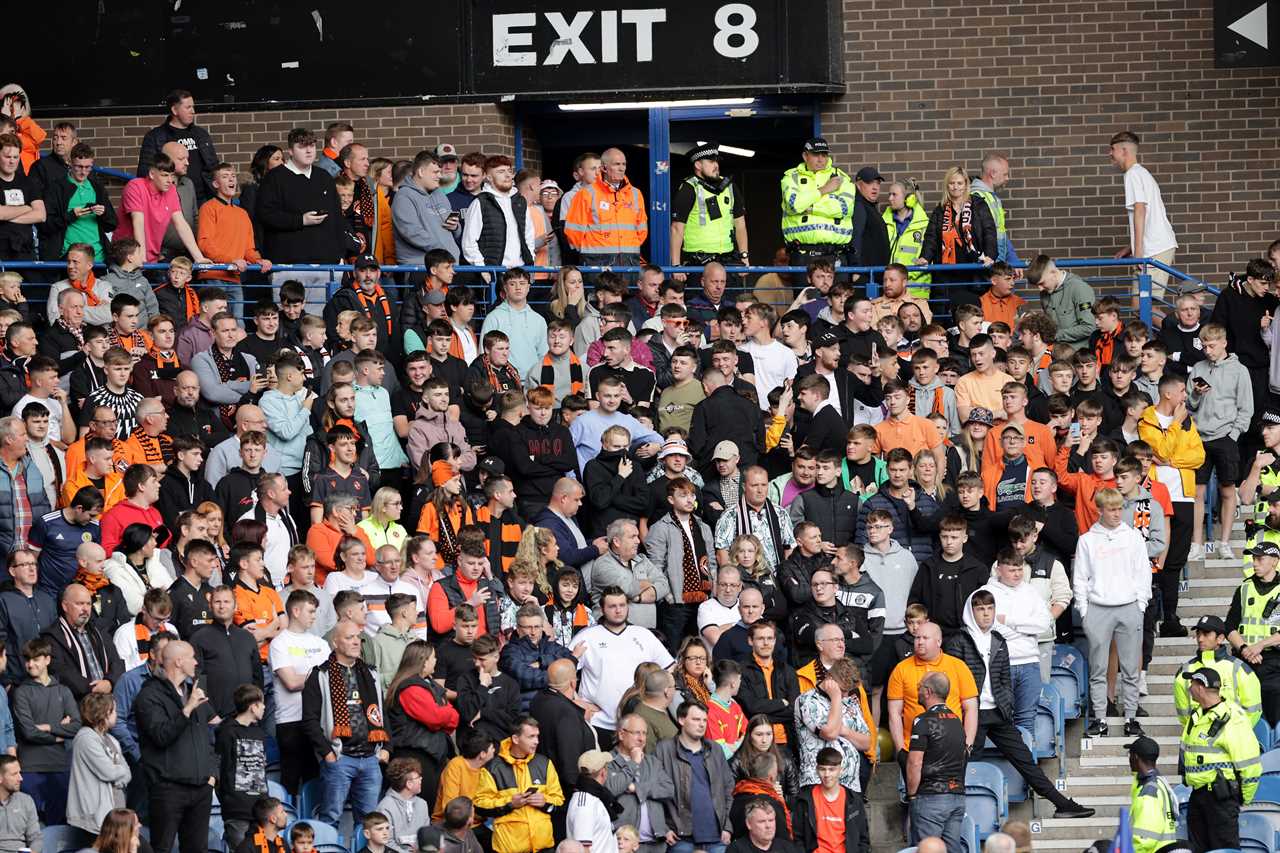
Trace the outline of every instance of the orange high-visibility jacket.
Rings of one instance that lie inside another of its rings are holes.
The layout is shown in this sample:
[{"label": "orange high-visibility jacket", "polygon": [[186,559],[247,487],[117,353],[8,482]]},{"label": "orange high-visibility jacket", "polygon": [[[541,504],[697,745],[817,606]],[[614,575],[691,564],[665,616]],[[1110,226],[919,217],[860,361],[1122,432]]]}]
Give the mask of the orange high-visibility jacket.
[{"label": "orange high-visibility jacket", "polygon": [[570,245],[584,256],[623,254],[638,254],[648,234],[647,215],[643,194],[626,179],[616,190],[602,179],[576,192],[565,220],[565,232]]}]

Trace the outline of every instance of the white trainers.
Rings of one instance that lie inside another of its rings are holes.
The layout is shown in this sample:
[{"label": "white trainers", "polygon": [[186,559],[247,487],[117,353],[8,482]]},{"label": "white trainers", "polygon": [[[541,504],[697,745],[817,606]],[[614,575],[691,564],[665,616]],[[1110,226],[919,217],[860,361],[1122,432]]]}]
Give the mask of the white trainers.
[{"label": "white trainers", "polygon": [[1147,684],[1147,671],[1140,671],[1138,679],[1138,688],[1140,697],[1149,695]]},{"label": "white trainers", "polygon": [[1229,543],[1227,542],[1218,542],[1216,548],[1216,558],[1223,560],[1234,560],[1235,556]]},{"label": "white trainers", "polygon": [[1188,562],[1202,562],[1205,558],[1205,549],[1204,544],[1192,543],[1189,550],[1187,558]]}]

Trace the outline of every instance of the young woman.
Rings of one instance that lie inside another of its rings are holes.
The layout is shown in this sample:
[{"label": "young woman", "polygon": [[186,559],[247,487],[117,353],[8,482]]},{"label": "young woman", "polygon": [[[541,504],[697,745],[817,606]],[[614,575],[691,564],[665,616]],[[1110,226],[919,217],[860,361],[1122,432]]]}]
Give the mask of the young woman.
[{"label": "young woman", "polygon": [[415,640],[406,647],[399,666],[386,692],[387,719],[393,758],[409,757],[418,761],[422,769],[422,790],[420,796],[429,803],[435,802],[439,776],[444,764],[450,757],[450,736],[457,728],[459,721],[458,711],[446,700],[444,688],[432,681],[436,660],[435,648],[423,640]]},{"label": "young woman", "polygon": [[544,609],[547,619],[547,631],[555,641],[568,648],[573,648],[573,637],[580,631],[595,624],[583,587],[581,574],[575,567],[561,565],[552,580],[553,596]]},{"label": "young woman", "polygon": [[205,501],[195,507],[196,514],[203,518],[207,529],[207,539],[214,544],[219,561],[219,574],[214,577],[220,577],[231,545],[225,539],[223,514],[219,505],[212,501]]},{"label": "young woman", "polygon": [[383,486],[373,495],[370,514],[356,525],[365,533],[371,546],[367,553],[368,564],[373,565],[374,555],[379,548],[389,544],[402,551],[408,538],[407,530],[399,523],[403,510],[403,498],[398,490]]},{"label": "young woman", "polygon": [[525,528],[517,548],[513,563],[519,562],[536,566],[538,571],[536,587],[541,598],[546,602],[553,597],[553,589],[549,579],[556,576],[564,564],[558,558],[559,548],[558,543],[553,534],[545,528],[530,526]]},{"label": "young woman", "polygon": [[[941,201],[931,215],[922,245],[921,258],[931,264],[991,264],[998,253],[997,233],[993,215],[984,200],[970,194],[970,180],[963,167],[956,165],[948,169],[944,176]],[[984,277],[979,269],[949,272],[931,272],[934,283],[958,283],[970,286],[947,289],[953,311],[958,304],[977,304],[982,291],[977,283]]]},{"label": "young woman", "polygon": [[417,521],[417,532],[425,534],[437,543],[437,568],[443,569],[454,564],[458,555],[457,533],[464,525],[477,523],[475,511],[465,499],[462,475],[451,461],[440,460],[431,464],[429,474],[434,488],[425,504]]},{"label": "young woman", "polygon": [[110,582],[119,588],[124,595],[126,606],[131,616],[135,616],[142,607],[143,597],[150,588],[168,589],[175,579],[163,565],[158,556],[155,530],[147,524],[137,523],[126,526],[114,553],[109,556],[104,566],[104,573]]},{"label": "young woman", "polygon": [[793,758],[789,749],[780,749],[774,740],[773,724],[766,715],[756,715],[748,721],[747,734],[741,746],[730,760],[730,766],[735,775],[735,779],[749,778],[751,774],[750,760],[759,753],[773,753],[778,761],[778,778],[781,782],[786,801],[794,801],[799,792],[799,769]]},{"label": "young woman", "polygon": [[685,701],[697,701],[705,705],[710,701],[712,685],[710,678],[710,668],[711,652],[704,640],[697,636],[691,636],[684,639],[677,653],[674,674],[676,691],[672,701],[675,709]]},{"label": "young woman", "polygon": [[563,319],[572,324],[575,328],[587,313],[587,306],[583,276],[579,269],[573,266],[563,266],[559,272],[555,283],[552,287],[549,311],[553,317]]},{"label": "young woman", "polygon": [[947,452],[947,470],[945,480],[948,484],[954,486],[955,478],[961,473],[969,471],[981,474],[983,446],[992,424],[992,413],[983,407],[975,407],[970,413],[968,420],[962,425],[961,432]]},{"label": "young woman", "polygon": [[150,847],[141,840],[141,825],[135,812],[125,808],[113,808],[103,821],[96,838],[89,849],[103,853],[139,853],[140,848],[145,853],[149,853]]},{"label": "young woman", "polygon": [[109,732],[118,720],[114,696],[108,693],[88,693],[79,703],[82,725],[72,742],[71,772],[67,798],[67,823],[80,831],[82,846],[91,845],[102,827],[104,820],[113,809],[124,809],[125,791],[131,779],[131,772],[118,741]]},{"label": "young woman", "polygon": [[730,559],[741,571],[743,588],[751,587],[759,590],[764,598],[765,610],[763,618],[779,625],[786,624],[788,607],[786,599],[776,583],[775,576],[763,559],[763,549],[760,541],[755,535],[746,534],[738,536],[732,541],[728,550]]},{"label": "young woman", "polygon": [[335,566],[341,571],[330,572],[326,577],[323,590],[331,596],[335,596],[340,592],[347,589],[358,590],[370,576],[367,569],[367,549],[364,542],[357,537],[344,535],[337,547],[334,560]]}]

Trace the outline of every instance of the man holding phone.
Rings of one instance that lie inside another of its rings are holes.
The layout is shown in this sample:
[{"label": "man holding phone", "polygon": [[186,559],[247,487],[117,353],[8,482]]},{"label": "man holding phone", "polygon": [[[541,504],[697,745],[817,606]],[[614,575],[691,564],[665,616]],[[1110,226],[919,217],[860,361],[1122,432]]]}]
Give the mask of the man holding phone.
[{"label": "man holding phone", "polygon": [[553,764],[547,756],[537,753],[540,726],[533,717],[524,717],[517,720],[508,739],[500,745],[498,753],[480,773],[472,800],[480,814],[494,814],[492,845],[493,853],[530,853],[555,847],[550,811],[564,804],[565,799]]},{"label": "man holding phone", "polygon": [[[260,183],[257,204],[257,220],[263,231],[262,254],[273,259],[278,264],[332,264],[340,262],[343,248],[347,245],[334,180],[323,169],[315,168],[317,141],[315,134],[307,128],[294,128],[288,135],[288,153],[282,168],[270,170]],[[299,280],[306,289],[306,301],[312,313],[317,313],[327,300],[329,272],[294,272],[272,274],[273,283],[279,286],[285,280]]]},{"label": "man holding phone", "polygon": [[1248,430],[1254,410],[1253,390],[1249,373],[1235,354],[1227,352],[1227,329],[1221,325],[1210,322],[1199,333],[1206,359],[1191,367],[1187,401],[1204,446],[1205,460],[1196,475],[1196,496],[1193,524],[1193,540],[1188,558],[1192,561],[1203,559],[1209,549],[1204,547],[1204,509],[1208,483],[1216,469],[1222,509],[1218,514],[1218,537],[1216,546],[1211,546],[1219,559],[1235,559],[1228,542],[1237,502],[1237,485],[1241,478],[1239,439]]}]

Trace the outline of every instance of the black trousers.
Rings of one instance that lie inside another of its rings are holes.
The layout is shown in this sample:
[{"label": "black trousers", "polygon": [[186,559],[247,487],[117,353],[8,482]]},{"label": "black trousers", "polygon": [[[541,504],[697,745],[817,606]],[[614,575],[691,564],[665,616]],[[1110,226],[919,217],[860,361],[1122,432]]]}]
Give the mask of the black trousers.
[{"label": "black trousers", "polygon": [[1238,819],[1241,807],[1235,800],[1223,801],[1216,799],[1208,788],[1194,788],[1190,796],[1188,815],[1188,829],[1190,845],[1195,853],[1223,849],[1240,849],[1240,840]]},{"label": "black trousers", "polygon": [[1071,800],[1061,793],[1038,766],[1022,738],[1020,730],[997,710],[980,710],[978,729],[974,742],[976,748],[980,748],[989,737],[1000,753],[1026,781],[1032,790],[1053,804],[1056,809],[1066,808],[1072,804]]},{"label": "black trousers", "polygon": [[209,784],[193,785],[158,780],[152,784],[150,803],[151,815],[150,830],[152,847],[157,850],[170,851],[176,837],[180,853],[207,853],[209,826],[213,789]]},{"label": "black trousers", "polygon": [[698,636],[697,621],[697,604],[659,602],[658,607],[658,629],[669,651],[675,655],[683,639],[687,636]]},{"label": "black trousers", "polygon": [[1261,701],[1263,712],[1263,716],[1273,728],[1280,720],[1280,672],[1265,670],[1259,673]]},{"label": "black trousers", "polygon": [[[276,737],[280,752],[281,772],[281,783],[288,792],[296,797],[302,784],[319,776],[319,767],[312,747],[301,722],[277,723]],[[424,772],[424,788],[426,777]]]}]

